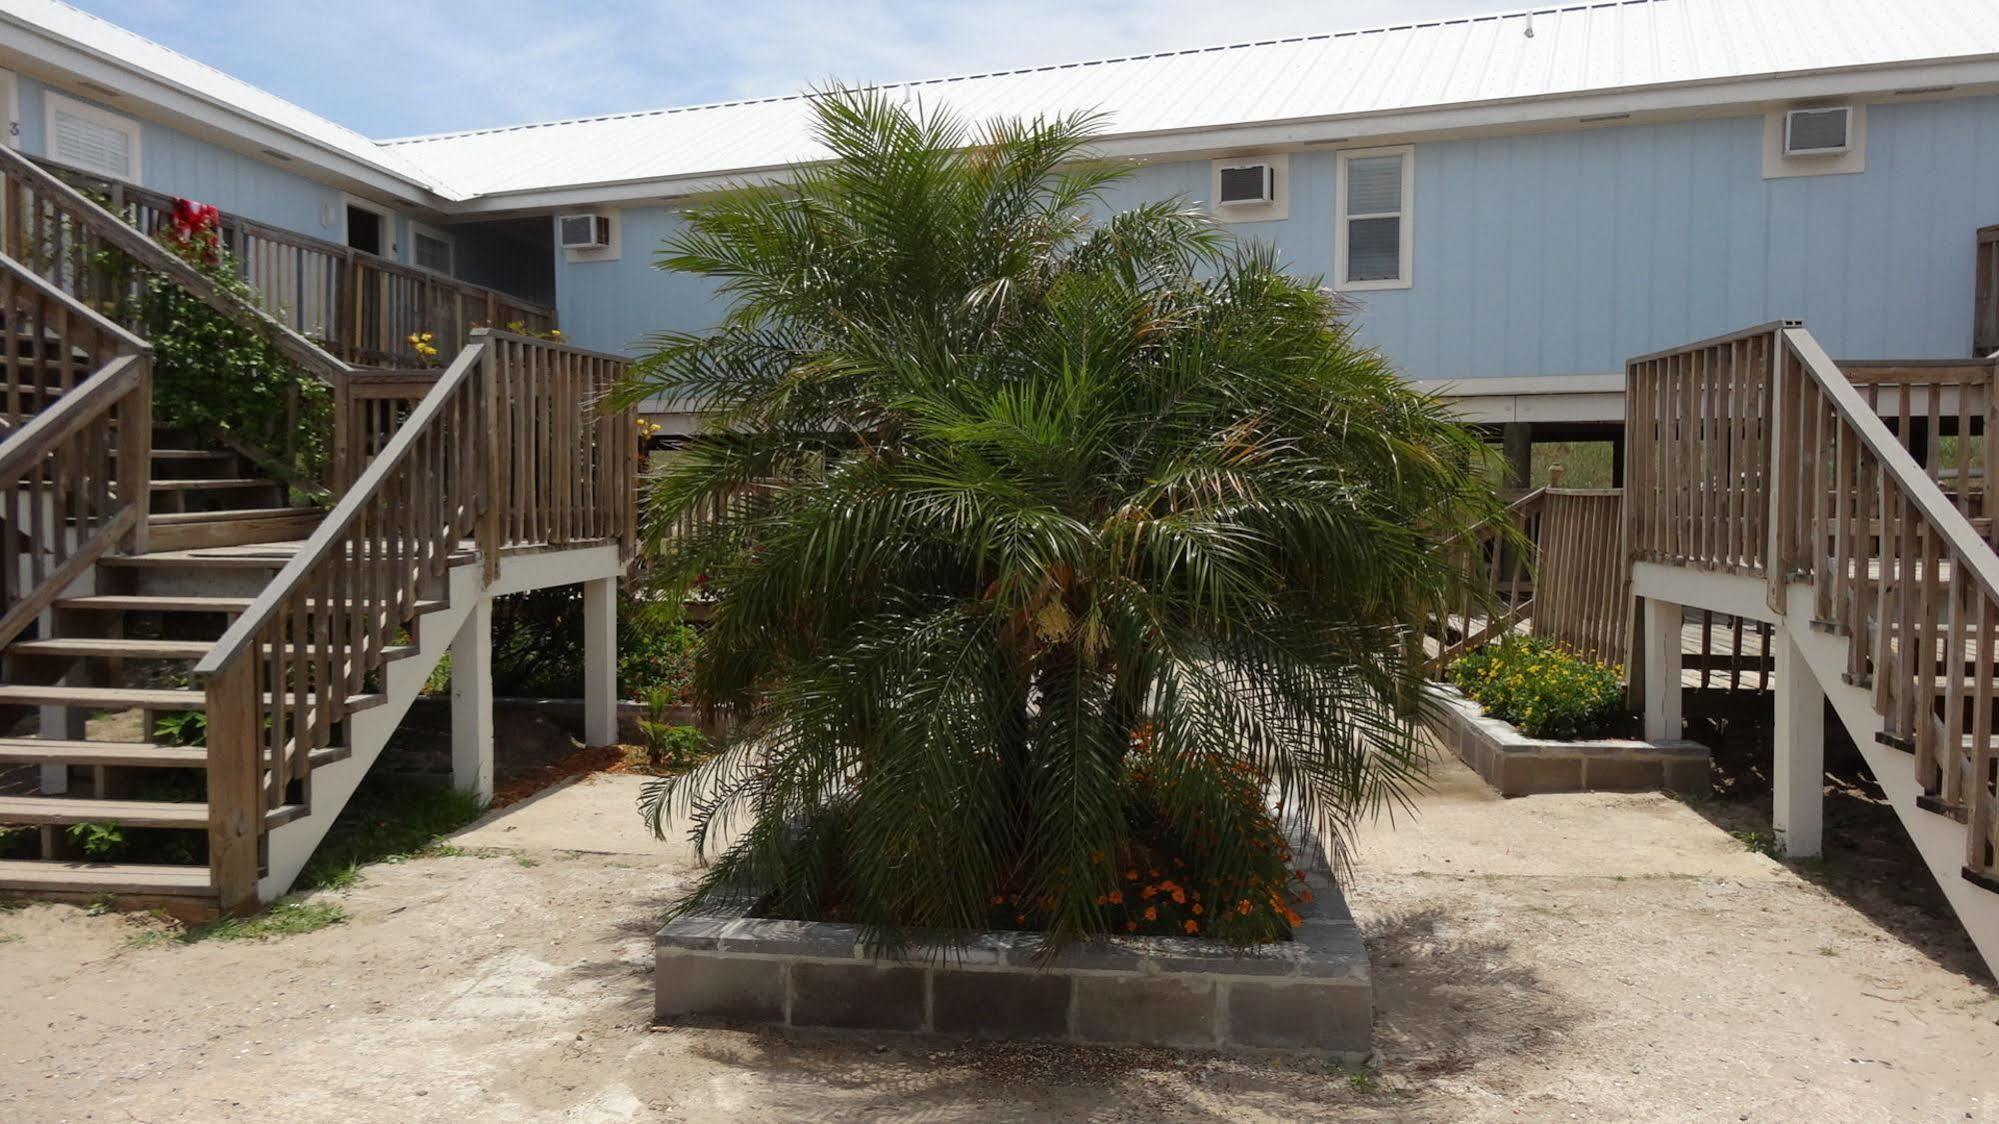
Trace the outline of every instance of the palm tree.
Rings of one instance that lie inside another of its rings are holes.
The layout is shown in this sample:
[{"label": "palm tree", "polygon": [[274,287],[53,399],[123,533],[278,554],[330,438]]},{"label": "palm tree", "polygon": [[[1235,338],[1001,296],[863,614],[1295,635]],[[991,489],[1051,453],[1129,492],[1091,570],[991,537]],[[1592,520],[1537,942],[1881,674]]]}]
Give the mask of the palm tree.
[{"label": "palm tree", "polygon": [[1103,189],[1126,171],[1087,157],[1098,119],[1087,115],[974,127],[870,93],[834,90],[816,96],[817,135],[835,159],[795,169],[787,187],[736,189],[699,208],[662,254],[662,267],[713,279],[733,305],[713,332],[660,334],[620,394],[628,402],[657,396],[710,411],[712,428],[647,481],[646,511],[656,575],[680,592],[700,581],[718,600],[696,692],[746,718],[718,757],[695,773],[650,784],[642,804],[655,831],[680,814],[711,862],[683,910],[757,901],[772,915],[849,917],[891,947],[912,928],[983,929],[1003,888],[1032,903],[1053,944],[1104,932],[1111,871],[1148,827],[1134,811],[1132,772],[1141,759],[1167,835],[1197,841],[1209,872],[1223,879],[1253,868],[1268,813],[1224,779],[1254,775],[1289,817],[1332,841],[1421,779],[1412,703],[1421,660],[1413,623],[1441,599],[1463,597],[1467,573],[1433,545],[1495,511],[1473,436],[1356,342],[1332,295],[1279,269],[1268,251],[1236,247],[1201,214],[1171,200],[1101,218]]}]

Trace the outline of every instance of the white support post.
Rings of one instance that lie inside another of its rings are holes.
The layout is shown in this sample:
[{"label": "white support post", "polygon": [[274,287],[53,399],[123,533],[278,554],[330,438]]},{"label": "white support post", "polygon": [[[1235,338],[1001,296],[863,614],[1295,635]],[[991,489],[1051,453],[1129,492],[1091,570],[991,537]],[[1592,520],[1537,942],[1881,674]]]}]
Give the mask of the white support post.
[{"label": "white support post", "polygon": [[1681,672],[1681,633],[1682,607],[1677,603],[1647,597],[1643,601],[1643,663],[1646,738],[1651,741],[1680,740],[1683,736]]},{"label": "white support post", "polygon": [[1775,631],[1775,689],[1773,795],[1773,825],[1781,853],[1789,857],[1811,857],[1822,853],[1824,782],[1824,691],[1788,629],[1780,624]]},{"label": "white support post", "polygon": [[480,594],[451,644],[452,756],[453,781],[456,788],[473,794],[482,804],[492,799],[494,783],[494,735],[492,670],[491,663],[492,635],[491,598]]},{"label": "white support post", "polygon": [[617,717],[617,644],[616,611],[617,578],[610,577],[583,582],[585,619],[584,654],[584,742],[591,746],[614,745],[618,740]]}]

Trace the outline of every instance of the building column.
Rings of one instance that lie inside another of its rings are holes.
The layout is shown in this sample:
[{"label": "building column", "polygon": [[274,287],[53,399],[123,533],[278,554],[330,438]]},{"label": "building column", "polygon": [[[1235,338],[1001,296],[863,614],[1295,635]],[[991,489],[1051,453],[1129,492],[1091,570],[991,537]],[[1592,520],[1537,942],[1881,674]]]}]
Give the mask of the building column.
[{"label": "building column", "polygon": [[1645,738],[1651,741],[1678,740],[1683,737],[1681,673],[1681,633],[1682,607],[1677,603],[1645,597],[1642,601],[1642,653],[1643,695],[1645,703]]},{"label": "building column", "polygon": [[1775,689],[1773,788],[1773,824],[1781,855],[1808,858],[1822,853],[1824,785],[1824,692],[1787,628],[1774,629]]},{"label": "building column", "polygon": [[1524,490],[1529,488],[1532,475],[1532,426],[1527,423],[1507,423],[1501,426],[1502,455],[1508,470],[1509,478],[1506,482],[1506,488]]},{"label": "building column", "polygon": [[482,804],[491,800],[494,786],[494,733],[492,667],[492,619],[490,598],[482,594],[475,599],[474,606],[451,643],[452,765],[454,787],[474,795]]},{"label": "building column", "polygon": [[584,742],[591,746],[616,744],[618,740],[617,628],[616,624],[617,578],[612,577],[583,582],[585,619],[584,652]]}]

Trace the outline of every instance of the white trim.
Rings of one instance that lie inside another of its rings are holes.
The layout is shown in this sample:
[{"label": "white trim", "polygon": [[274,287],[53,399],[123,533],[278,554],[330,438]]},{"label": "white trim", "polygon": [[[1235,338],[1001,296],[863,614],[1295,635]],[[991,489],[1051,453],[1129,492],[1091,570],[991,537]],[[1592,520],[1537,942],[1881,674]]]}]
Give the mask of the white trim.
[{"label": "white trim", "polygon": [[[1218,159],[1211,161],[1210,214],[1216,221],[1224,223],[1244,223],[1282,220],[1289,216],[1289,202],[1293,189],[1290,173],[1288,153],[1271,153]],[[1239,167],[1264,163],[1270,167],[1273,186],[1273,198],[1267,202],[1221,204],[1221,173],[1224,168]]]},{"label": "white trim", "polygon": [[397,213],[385,206],[367,199],[343,193],[340,223],[340,243],[353,249],[349,237],[347,209],[351,207],[374,213],[379,216],[381,222],[382,248],[377,256],[392,261],[401,262],[396,223]]},{"label": "white trim", "polygon": [[409,250],[409,265],[431,272],[439,272],[422,264],[418,250],[418,238],[426,238],[441,243],[446,247],[448,258],[446,268],[441,275],[447,277],[455,277],[457,264],[455,235],[442,229],[413,219],[409,226],[410,245]]},{"label": "white trim", "polygon": [[[43,94],[44,106],[43,152],[51,158],[96,174],[140,184],[142,173],[141,123],[135,118],[112,112],[52,90],[45,90]],[[123,134],[127,140],[128,168],[122,176],[105,169],[89,167],[78,164],[56,151],[57,117],[59,112]]]},{"label": "white trim", "polygon": [[0,112],[4,112],[4,135],[0,135],[0,142],[11,148],[19,149],[22,144],[22,136],[17,77],[13,71],[0,68]]},{"label": "white trim", "polygon": [[[1334,269],[1336,291],[1372,291],[1408,288],[1412,286],[1413,247],[1414,145],[1398,145],[1375,148],[1344,149],[1337,152],[1335,166],[1336,183]],[[1349,226],[1352,221],[1389,217],[1398,218],[1398,269],[1396,278],[1355,281],[1347,280]],[[1348,167],[1351,160],[1398,155],[1401,159],[1399,211],[1393,212],[1370,212],[1351,214],[1347,211]]]}]

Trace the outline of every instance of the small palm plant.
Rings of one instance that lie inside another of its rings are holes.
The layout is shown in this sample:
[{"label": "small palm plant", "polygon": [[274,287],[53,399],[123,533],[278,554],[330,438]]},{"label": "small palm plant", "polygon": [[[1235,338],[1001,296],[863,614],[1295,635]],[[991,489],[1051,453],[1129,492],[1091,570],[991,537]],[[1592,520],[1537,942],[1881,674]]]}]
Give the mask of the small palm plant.
[{"label": "small palm plant", "polygon": [[662,254],[662,267],[714,280],[733,306],[713,332],[660,334],[619,395],[627,402],[658,397],[709,412],[712,428],[648,479],[646,508],[655,572],[676,593],[701,582],[717,605],[694,693],[741,716],[738,730],[710,763],[648,786],[642,808],[656,832],[680,815],[711,862],[682,910],[757,903],[768,915],[849,918],[892,947],[913,928],[986,928],[996,902],[1027,902],[1053,945],[1106,932],[1134,841],[1166,835],[1198,855],[1212,884],[1233,886],[1268,870],[1270,813],[1235,777],[1337,846],[1351,825],[1421,779],[1413,716],[1422,656],[1414,623],[1439,601],[1464,597],[1468,574],[1434,545],[1496,511],[1471,435],[1356,342],[1331,295],[1280,270],[1266,251],[1236,248],[1202,214],[1170,201],[1103,216],[1103,191],[1126,170],[1088,159],[1094,116],[972,126],[868,93],[834,90],[816,97],[817,133],[833,160],[796,169],[786,189],[737,189],[699,208]]}]

